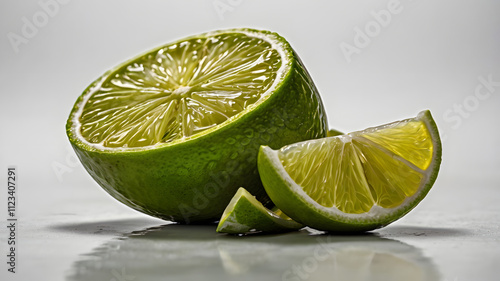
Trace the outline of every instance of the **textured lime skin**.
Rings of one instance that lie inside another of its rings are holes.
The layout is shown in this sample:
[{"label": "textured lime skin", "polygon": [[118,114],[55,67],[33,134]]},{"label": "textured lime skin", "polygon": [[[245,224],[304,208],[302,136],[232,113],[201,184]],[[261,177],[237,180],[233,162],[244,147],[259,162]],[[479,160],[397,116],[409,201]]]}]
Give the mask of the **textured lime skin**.
[{"label": "textured lime skin", "polygon": [[[264,146],[260,148],[258,159],[258,167],[260,176],[267,193],[275,205],[291,218],[296,221],[305,225],[321,230],[336,232],[352,233],[368,231],[383,227],[401,218],[418,205],[419,202],[428,194],[436,179],[440,168],[442,152],[442,148],[438,130],[436,125],[429,111],[425,111],[423,118],[427,123],[431,134],[435,141],[434,156],[435,161],[428,181],[414,201],[402,208],[385,216],[378,218],[372,218],[368,217],[363,219],[351,220],[328,213],[310,204],[302,195],[297,193],[292,190],[292,186],[289,181],[293,181],[280,164],[273,163],[273,160],[269,156],[270,148]],[[286,174],[287,179],[284,179],[280,172]]]},{"label": "textured lime skin", "polygon": [[[286,40],[275,33],[243,29],[276,37],[284,47],[286,54],[290,60],[288,71],[274,92],[250,111],[230,122],[226,122],[205,134],[201,133],[183,142],[168,143],[159,147],[140,150],[101,150],[90,146],[79,140],[72,130],[75,115],[84,95],[103,78],[98,79],[86,89],[76,102],[67,122],[66,129],[68,137],[77,155],[85,168],[101,187],[119,201],[137,210],[155,217],[182,223],[199,223],[217,221],[239,186],[244,186],[264,204],[270,203],[260,180],[257,169],[257,156],[260,145],[266,145],[276,148],[299,141],[326,136],[328,127],[325,111],[317,89],[301,61]],[[120,66],[104,74],[108,75],[123,66]],[[230,30],[225,33],[237,32],[240,30]]]}]

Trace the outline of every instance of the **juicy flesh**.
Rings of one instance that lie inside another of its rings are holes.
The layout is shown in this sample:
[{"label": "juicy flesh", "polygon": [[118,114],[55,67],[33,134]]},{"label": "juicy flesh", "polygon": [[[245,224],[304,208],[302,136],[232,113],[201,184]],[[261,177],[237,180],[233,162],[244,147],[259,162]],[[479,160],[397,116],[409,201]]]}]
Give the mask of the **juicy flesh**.
[{"label": "juicy flesh", "polygon": [[222,123],[259,100],[272,84],[281,65],[281,55],[265,40],[241,34],[223,34],[207,38],[191,39],[165,47],[141,57],[117,71],[96,90],[84,106],[80,119],[82,136],[89,142],[107,147],[143,147],[176,140],[191,136]]},{"label": "juicy flesh", "polygon": [[418,120],[410,119],[375,128],[342,136],[300,143],[283,148],[279,153],[282,164],[289,175],[310,197],[321,205],[327,207],[336,207],[344,213],[364,213],[369,211],[375,204],[384,208],[391,208],[399,206],[406,198],[415,194],[426,178],[426,171],[431,164],[433,152],[433,143],[429,132],[425,124]]}]

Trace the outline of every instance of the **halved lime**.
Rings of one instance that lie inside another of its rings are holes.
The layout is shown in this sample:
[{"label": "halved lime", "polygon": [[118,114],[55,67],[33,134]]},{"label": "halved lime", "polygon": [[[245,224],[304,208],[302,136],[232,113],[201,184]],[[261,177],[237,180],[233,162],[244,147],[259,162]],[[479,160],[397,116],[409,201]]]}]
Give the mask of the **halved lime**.
[{"label": "halved lime", "polygon": [[77,100],[67,122],[67,134],[79,158],[92,177],[110,194],[130,207],[157,217],[180,222],[216,221],[240,185],[251,186],[251,192],[265,203],[269,201],[261,184],[257,170],[257,156],[259,145],[264,144],[277,148],[289,143],[325,136],[327,126],[325,112],[317,90],[303,65],[286,40],[275,33],[246,29],[233,29],[207,33],[183,39],[151,50],[130,60],[107,72],[90,85]]},{"label": "halved lime", "polygon": [[400,218],[416,206],[429,191],[437,176],[441,161],[441,144],[437,127],[429,111],[423,111],[416,117],[344,135],[296,143],[277,150],[262,146],[259,155],[259,172],[265,188],[275,205],[296,221],[316,229],[332,231],[365,231],[384,226]]},{"label": "halved lime", "polygon": [[297,230],[305,226],[294,221],[280,211],[273,212],[265,207],[253,196],[244,188],[240,187],[226,208],[217,227],[217,232],[233,234],[243,234],[259,232],[276,233]]}]

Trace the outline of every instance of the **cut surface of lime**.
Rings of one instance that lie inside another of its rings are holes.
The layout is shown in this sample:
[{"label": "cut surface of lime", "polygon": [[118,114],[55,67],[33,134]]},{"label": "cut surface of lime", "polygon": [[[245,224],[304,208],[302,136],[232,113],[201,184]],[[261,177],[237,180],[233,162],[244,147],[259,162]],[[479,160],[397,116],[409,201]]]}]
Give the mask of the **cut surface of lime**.
[{"label": "cut surface of lime", "polygon": [[257,171],[257,157],[260,144],[278,148],[291,143],[326,136],[327,119],[319,93],[299,57],[284,38],[273,32],[249,29],[229,29],[209,32],[181,39],[150,50],[123,63],[106,72],[89,86],[76,101],[67,122],[66,129],[69,140],[86,170],[109,194],[128,206],[156,217],[183,223],[213,222],[218,220],[224,209],[240,186],[248,186],[250,192],[266,205],[271,203],[264,190]]},{"label": "cut surface of lime", "polygon": [[303,225],[296,222],[284,214],[278,209],[272,211],[266,208],[253,196],[245,189],[240,187],[228,205],[223,214],[217,228],[217,232],[233,234],[243,234],[260,232],[275,233],[297,230],[304,227]]},{"label": "cut surface of lime", "polygon": [[107,147],[143,147],[185,138],[213,127],[240,113],[260,99],[272,85],[281,70],[282,58],[278,50],[274,48],[271,42],[242,33],[231,33],[227,34],[216,34],[211,37],[186,39],[150,52],[127,63],[101,82],[99,86],[92,89],[79,118],[82,125],[80,129],[82,137],[92,144],[97,144]]},{"label": "cut surface of lime", "polygon": [[[286,146],[278,150],[262,147],[259,156],[259,170],[264,186],[274,203],[295,220],[309,226],[323,230],[342,231],[368,230],[385,225],[401,217],[417,205],[427,193],[436,179],[441,160],[441,145],[437,128],[429,111],[423,111],[416,117],[344,135],[315,140],[306,141]],[[300,211],[303,207],[307,212]]]}]

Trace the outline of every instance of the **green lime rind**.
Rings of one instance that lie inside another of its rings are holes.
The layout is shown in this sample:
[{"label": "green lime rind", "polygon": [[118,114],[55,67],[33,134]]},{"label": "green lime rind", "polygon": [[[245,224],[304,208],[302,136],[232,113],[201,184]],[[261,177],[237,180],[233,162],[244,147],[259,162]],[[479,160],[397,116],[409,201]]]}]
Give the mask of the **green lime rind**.
[{"label": "green lime rind", "polygon": [[396,208],[386,209],[384,213],[375,215],[365,214],[347,214],[333,211],[318,204],[307,195],[292,179],[285,170],[282,165],[276,151],[266,146],[261,146],[258,157],[258,165],[260,176],[267,193],[275,205],[294,220],[307,226],[321,230],[336,232],[363,232],[372,230],[383,227],[397,220],[402,217],[414,208],[426,196],[436,180],[440,167],[442,152],[442,147],[437,126],[432,117],[430,111],[426,110],[421,112],[415,119],[422,120],[426,125],[434,142],[433,161],[431,165],[428,169],[428,180],[417,192],[404,203]]},{"label": "green lime rind", "polygon": [[257,156],[260,145],[266,145],[276,148],[292,143],[326,136],[328,126],[325,110],[318,92],[310,76],[297,55],[287,41],[276,33],[249,29],[233,29],[213,32],[186,38],[172,43],[176,43],[192,38],[206,37],[220,33],[239,33],[243,32],[271,40],[283,53],[283,62],[286,66],[283,74],[270,93],[254,104],[225,122],[185,139],[153,146],[125,149],[103,149],[90,145],[81,139],[76,130],[78,123],[78,111],[84,102],[86,95],[115,73],[138,58],[171,44],[164,45],[147,52],[120,65],[107,72],[90,85],[77,100],[66,125],[66,131],[71,144],[84,167],[102,188],[119,201],[134,209],[159,218],[182,223],[198,223],[218,221],[227,205],[240,186],[249,186],[249,191],[266,205],[271,203],[264,190],[257,171]]},{"label": "green lime rind", "polygon": [[240,187],[226,208],[219,223],[216,231],[221,233],[238,234],[243,234],[260,232],[271,233],[279,233],[292,231],[300,229],[304,227],[304,225],[300,224],[285,216],[280,216],[276,213],[266,208],[253,196],[245,189]]},{"label": "green lime rind", "polygon": [[331,137],[341,135],[345,134],[344,133],[335,129],[330,129],[327,133],[327,137]]}]

